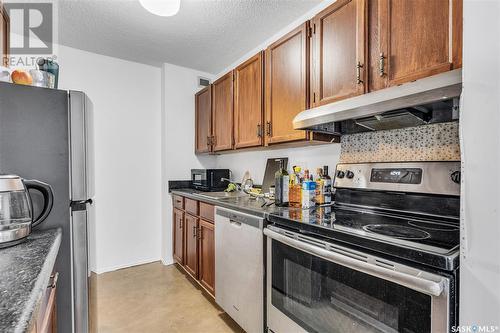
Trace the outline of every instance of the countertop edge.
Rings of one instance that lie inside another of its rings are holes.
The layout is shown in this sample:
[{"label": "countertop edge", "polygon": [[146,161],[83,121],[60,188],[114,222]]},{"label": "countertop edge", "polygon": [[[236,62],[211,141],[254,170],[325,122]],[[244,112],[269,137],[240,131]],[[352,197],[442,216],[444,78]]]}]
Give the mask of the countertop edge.
[{"label": "countertop edge", "polygon": [[236,210],[252,215],[265,218],[267,217],[269,213],[262,210],[256,210],[232,204],[219,200],[215,199],[211,199],[207,197],[193,193],[187,190],[177,189],[172,189],[170,193],[172,195],[177,195],[181,196],[200,201],[211,204],[218,207],[222,207],[230,209]]},{"label": "countertop edge", "polygon": [[43,294],[47,287],[56,261],[62,238],[62,232],[61,228],[57,228],[57,234],[49,251],[44,262],[42,269],[39,274],[29,299],[26,303],[26,306],[15,328],[14,332],[24,333],[31,328],[34,322],[34,314],[40,304]]}]

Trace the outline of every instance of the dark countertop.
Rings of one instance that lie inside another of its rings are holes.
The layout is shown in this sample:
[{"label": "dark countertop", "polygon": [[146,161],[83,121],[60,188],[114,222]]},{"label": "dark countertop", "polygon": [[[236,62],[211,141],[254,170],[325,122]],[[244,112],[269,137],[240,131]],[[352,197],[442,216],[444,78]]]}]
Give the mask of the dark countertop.
[{"label": "dark countertop", "polygon": [[261,217],[265,217],[269,214],[282,211],[283,210],[287,210],[287,208],[276,207],[274,204],[270,206],[262,206],[264,200],[257,200],[247,196],[236,198],[238,197],[228,193],[228,198],[234,198],[229,201],[226,201],[230,199],[215,199],[209,197],[210,193],[208,192],[204,192],[193,189],[172,189],[171,193],[212,204],[216,206],[232,209]]},{"label": "dark countertop", "polygon": [[32,324],[33,316],[49,283],[50,276],[58,254],[62,234],[60,229],[49,229],[51,230],[39,231],[35,230],[24,242],[14,246],[0,250],[0,332],[6,333],[11,332],[26,332]]},{"label": "dark countertop", "polygon": [[[329,218],[329,215],[325,216],[323,212],[325,208],[318,209],[317,207],[312,207],[308,209],[289,207],[277,207],[274,205],[262,207],[263,200],[256,200],[247,196],[235,200],[235,201],[227,199],[214,199],[207,196],[207,192],[204,192],[193,189],[173,189],[171,193],[212,204],[216,206],[232,209],[272,220],[273,218],[284,219],[301,223],[312,224],[316,223],[316,219],[321,219]],[[236,198],[228,193],[228,197]]]}]

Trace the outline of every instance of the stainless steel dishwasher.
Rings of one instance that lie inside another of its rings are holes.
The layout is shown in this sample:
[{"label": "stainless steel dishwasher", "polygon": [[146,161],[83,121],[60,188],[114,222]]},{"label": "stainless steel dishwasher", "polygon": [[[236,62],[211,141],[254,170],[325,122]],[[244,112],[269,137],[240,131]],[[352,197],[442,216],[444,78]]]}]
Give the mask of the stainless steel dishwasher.
[{"label": "stainless steel dishwasher", "polygon": [[264,219],[259,217],[223,208],[217,207],[215,219],[215,277],[216,303],[248,333],[264,332],[264,297],[264,270],[263,229]]}]

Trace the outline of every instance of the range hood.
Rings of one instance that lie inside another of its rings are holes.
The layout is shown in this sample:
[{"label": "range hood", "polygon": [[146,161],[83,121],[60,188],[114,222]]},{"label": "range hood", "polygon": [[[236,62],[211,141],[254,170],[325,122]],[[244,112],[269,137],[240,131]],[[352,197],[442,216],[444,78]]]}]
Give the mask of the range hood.
[{"label": "range hood", "polygon": [[294,118],[293,125],[295,129],[340,135],[360,132],[393,129],[456,120],[458,119],[458,99],[462,90],[462,75],[461,68],[411,82],[358,96],[307,110],[303,111]]}]

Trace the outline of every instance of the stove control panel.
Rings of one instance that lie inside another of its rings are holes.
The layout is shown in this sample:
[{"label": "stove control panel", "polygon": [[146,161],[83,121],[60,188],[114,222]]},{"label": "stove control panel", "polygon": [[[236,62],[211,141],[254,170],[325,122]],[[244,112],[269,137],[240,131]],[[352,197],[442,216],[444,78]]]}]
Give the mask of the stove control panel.
[{"label": "stove control panel", "polygon": [[334,185],[337,188],[365,189],[374,190],[405,192],[426,193],[446,195],[460,195],[460,162],[411,162],[389,163],[338,164],[336,169]]}]

